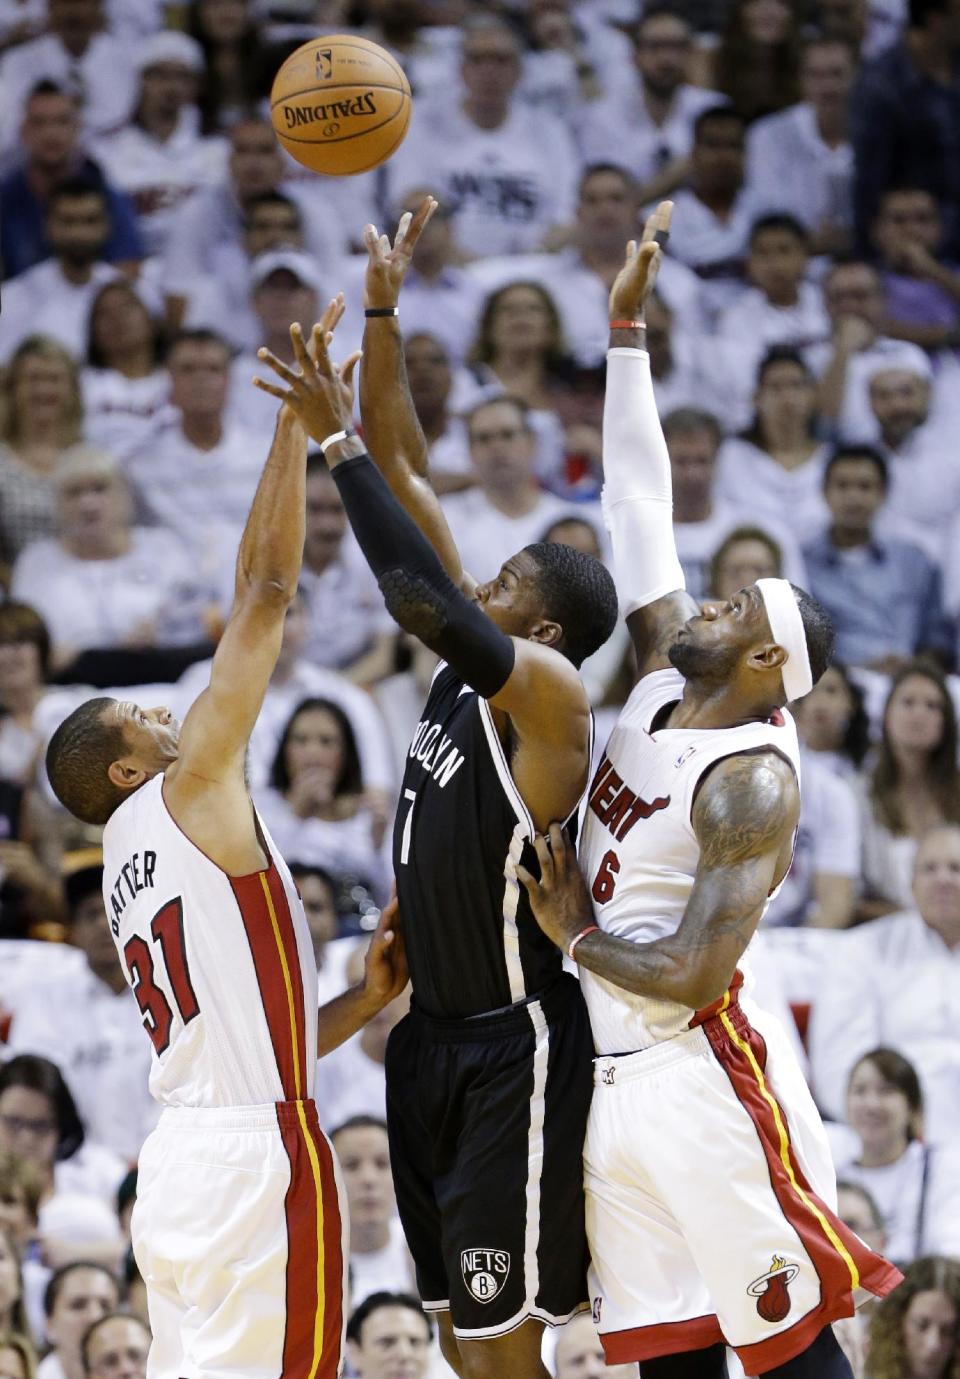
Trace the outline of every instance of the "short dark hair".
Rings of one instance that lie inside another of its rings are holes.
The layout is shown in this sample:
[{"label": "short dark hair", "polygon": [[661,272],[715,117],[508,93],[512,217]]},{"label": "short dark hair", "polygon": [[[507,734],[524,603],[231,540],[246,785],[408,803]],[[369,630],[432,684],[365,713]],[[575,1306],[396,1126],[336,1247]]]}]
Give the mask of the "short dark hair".
[{"label": "short dark hair", "polygon": [[269,190],[257,194],[245,200],[243,207],[243,219],[245,227],[249,227],[252,212],[262,206],[275,205],[282,205],[294,211],[298,222],[302,224],[302,213],[298,204],[293,198],[278,190]]},{"label": "short dark hair", "polygon": [[824,492],[830,481],[831,475],[836,465],[848,461],[860,462],[865,461],[874,465],[885,493],[889,487],[889,467],[886,459],[876,446],[868,443],[852,443],[836,447],[829,456],[823,474],[823,486]]},{"label": "short dark hair", "polygon": [[929,18],[933,16],[946,14],[950,8],[950,0],[909,0],[908,7],[908,28],[924,28]]},{"label": "short dark hair", "polygon": [[295,706],[285,725],[270,769],[269,784],[281,794],[289,788],[291,781],[285,758],[288,739],[298,717],[305,712],[320,711],[328,713],[336,722],[343,738],[344,763],[334,789],[334,796],[359,794],[363,788],[362,773],[354,729],[348,716],[338,704],[321,697],[307,697]]},{"label": "short dark hair", "polygon": [[607,161],[608,162],[595,162],[586,166],[580,176],[578,187],[578,197],[582,195],[586,185],[592,178],[602,175],[612,175],[618,177],[629,191],[634,192],[638,191],[638,184],[632,173],[622,165]]},{"label": "short dark hair", "polygon": [[403,1308],[415,1313],[424,1320],[428,1336],[432,1337],[433,1333],[432,1323],[416,1296],[403,1292],[379,1291],[370,1295],[355,1309],[350,1317],[346,1330],[347,1339],[360,1345],[363,1326],[373,1313],[384,1308]]},{"label": "short dark hair", "polygon": [[469,439],[474,419],[480,412],[492,406],[505,404],[514,408],[520,416],[522,428],[528,432],[532,431],[529,406],[523,398],[511,393],[502,393],[481,399],[464,412],[463,419]]},{"label": "short dark hair", "polygon": [[756,383],[758,387],[762,384],[766,375],[771,368],[784,364],[791,364],[801,369],[808,377],[812,378],[811,370],[800,351],[795,347],[785,343],[771,345],[764,353],[757,367]]},{"label": "short dark hair", "polygon": [[38,651],[42,676],[45,681],[50,667],[51,641],[49,631],[43,619],[35,609],[24,603],[11,600],[0,603],[0,641],[7,643],[25,643],[34,645]]},{"label": "short dark hair", "polygon": [[287,867],[294,879],[302,877],[313,877],[318,879],[327,886],[335,900],[338,889],[338,883],[327,869],[317,864],[294,859],[287,863]]},{"label": "short dark hair", "polygon": [[100,199],[106,211],[108,204],[108,198],[105,188],[91,179],[82,175],[65,179],[56,184],[50,192],[47,203],[47,215],[53,210],[59,200],[74,200],[90,196],[95,196]]},{"label": "short dark hair", "polygon": [[539,538],[541,542],[550,543],[556,542],[557,538],[554,533],[573,524],[587,530],[599,546],[600,539],[597,527],[594,523],[573,511],[559,516],[553,519]]},{"label": "short dark hair", "polygon": [[746,118],[730,103],[719,103],[702,111],[693,122],[693,134],[694,144],[698,141],[703,130],[711,124],[723,122],[736,122],[745,133],[747,125]]},{"label": "short dark hair", "polygon": [[51,1101],[57,1125],[58,1139],[55,1156],[58,1161],[67,1159],[77,1152],[84,1142],[85,1132],[73,1097],[59,1067],[51,1060],[39,1055],[23,1053],[15,1056],[0,1067],[0,1096],[10,1087],[22,1087],[47,1097]]},{"label": "short dark hair", "polygon": [[708,586],[711,592],[716,590],[719,585],[721,567],[731,548],[738,543],[744,541],[753,541],[764,545],[772,558],[777,577],[781,575],[783,564],[783,553],[781,545],[768,531],[755,525],[743,524],[730,531],[713,553],[710,561],[707,579]]},{"label": "short dark hair", "polygon": [[357,1114],[344,1121],[329,1132],[329,1138],[334,1142],[337,1136],[346,1131],[362,1129],[378,1129],[387,1132],[387,1124],[384,1119],[368,1114]]},{"label": "short dark hair", "polygon": [[24,105],[39,97],[54,95],[60,96],[68,100],[74,107],[79,108],[79,102],[76,94],[63,84],[48,78],[43,78],[35,83],[28,92]]},{"label": "short dark hair", "polygon": [[43,1295],[43,1308],[45,1317],[49,1319],[55,1309],[63,1284],[70,1274],[78,1270],[94,1270],[106,1276],[113,1282],[119,1297],[120,1283],[115,1274],[106,1266],[97,1262],[83,1259],[72,1261],[56,1270],[48,1280]]},{"label": "short dark hair", "polygon": [[831,662],[835,640],[835,630],[833,622],[823,605],[804,590],[795,585],[791,584],[799,609],[804,629],[813,685],[817,683]]},{"label": "short dark hair", "polygon": [[789,233],[806,248],[810,243],[809,232],[796,217],[788,213],[783,212],[767,214],[759,217],[752,224],[749,237],[749,248],[753,248],[758,237],[762,234],[769,231],[777,231]]},{"label": "short dark hair", "polygon": [[644,6],[643,11],[634,28],[634,36],[635,42],[639,42],[641,32],[648,22],[661,18],[668,18],[681,21],[690,29],[692,28],[689,18],[683,13],[680,4],[670,3],[670,0],[653,0],[653,3]]},{"label": "short dark hair", "polygon": [[667,439],[674,435],[688,435],[708,430],[718,446],[723,438],[723,431],[717,416],[705,409],[688,406],[675,408],[664,416],[662,423],[662,430]]},{"label": "short dark hair", "polygon": [[558,622],[564,632],[559,650],[577,667],[610,638],[616,624],[618,613],[617,593],[612,576],[601,561],[559,542],[538,542],[524,548],[533,558],[539,570],[537,582],[546,616]]},{"label": "short dark hair", "polygon": [[121,1320],[131,1322],[141,1327],[145,1335],[153,1339],[150,1329],[140,1316],[128,1311],[113,1311],[95,1320],[83,1333],[80,1344],[80,1354],[85,1375],[89,1375],[91,1371],[89,1356],[89,1347],[94,1334],[103,1326],[115,1320]]},{"label": "short dark hair", "polygon": [[167,350],[168,359],[175,349],[182,344],[213,344],[223,349],[229,359],[233,357],[234,351],[228,340],[220,332],[208,327],[196,327],[192,328],[183,328],[174,333],[170,339]]},{"label": "short dark hair", "polygon": [[54,795],[68,811],[84,823],[104,825],[129,794],[108,779],[109,765],[129,752],[120,724],[103,722],[104,711],[116,701],[106,696],[91,699],[78,707],[61,723],[52,736],[46,752],[46,770]]}]

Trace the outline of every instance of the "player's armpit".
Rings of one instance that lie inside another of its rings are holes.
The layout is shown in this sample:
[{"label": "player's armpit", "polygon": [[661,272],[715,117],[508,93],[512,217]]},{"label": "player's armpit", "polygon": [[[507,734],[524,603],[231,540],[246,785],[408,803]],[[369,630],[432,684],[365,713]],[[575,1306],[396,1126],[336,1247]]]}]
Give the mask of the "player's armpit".
[{"label": "player's armpit", "polygon": [[654,671],[667,668],[670,664],[669,653],[679,630],[690,618],[696,616],[700,610],[694,598],[684,590],[676,590],[630,613],[626,621],[636,655],[638,679]]}]

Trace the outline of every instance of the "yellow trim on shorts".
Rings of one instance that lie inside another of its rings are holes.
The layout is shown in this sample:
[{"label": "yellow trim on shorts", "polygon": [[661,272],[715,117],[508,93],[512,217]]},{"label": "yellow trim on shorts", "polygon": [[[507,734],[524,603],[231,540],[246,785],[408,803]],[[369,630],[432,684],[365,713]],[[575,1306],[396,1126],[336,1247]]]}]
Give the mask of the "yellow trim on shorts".
[{"label": "yellow trim on shorts", "polygon": [[325,1264],[323,1196],[320,1165],[313,1139],[306,1118],[302,1100],[295,1103],[315,1183],[317,1206],[317,1306],[315,1322],[313,1361],[307,1379],[315,1379],[323,1356],[323,1341],[325,1310],[324,1268]]},{"label": "yellow trim on shorts", "polygon": [[780,1158],[791,1186],[799,1199],[818,1222],[830,1243],[842,1258],[850,1274],[852,1290],[856,1291],[860,1285],[860,1275],[856,1264],[829,1221],[798,1183],[791,1163],[789,1135],[783,1121],[778,1103],[770,1091],[763,1072],[749,1044],[738,1035],[728,1015],[721,1012],[719,1017],[727,1033],[737,1047],[747,1058],[761,1093],[771,1109],[778,1132],[780,1144]]},{"label": "yellow trim on shorts", "polygon": [[302,1094],[299,1065],[299,1046],[297,1034],[295,1003],[291,976],[275,909],[265,872],[260,872],[260,879],[279,955],[287,998],[292,1040],[295,1100],[300,1101]]}]

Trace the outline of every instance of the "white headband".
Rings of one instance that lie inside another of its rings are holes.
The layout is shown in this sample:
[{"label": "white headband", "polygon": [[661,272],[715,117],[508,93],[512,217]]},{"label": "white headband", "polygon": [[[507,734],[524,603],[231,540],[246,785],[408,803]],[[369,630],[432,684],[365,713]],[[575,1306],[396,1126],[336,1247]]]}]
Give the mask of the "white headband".
[{"label": "white headband", "polygon": [[773,639],[787,652],[787,658],[780,668],[788,703],[805,696],[812,688],[813,682],[803,622],[793,589],[787,580],[778,578],[761,578],[755,582],[764,603]]}]

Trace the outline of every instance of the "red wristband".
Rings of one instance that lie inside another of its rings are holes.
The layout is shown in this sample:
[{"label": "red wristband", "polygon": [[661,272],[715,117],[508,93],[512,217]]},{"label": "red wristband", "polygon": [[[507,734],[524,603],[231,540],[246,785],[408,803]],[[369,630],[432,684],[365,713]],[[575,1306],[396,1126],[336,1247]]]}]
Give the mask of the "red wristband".
[{"label": "red wristband", "polygon": [[568,947],[567,953],[571,961],[575,961],[575,950],[580,941],[592,932],[599,931],[599,926],[591,923],[583,928],[571,941]]},{"label": "red wristband", "polygon": [[640,329],[642,330],[646,328],[645,321],[624,319],[618,319],[609,321],[609,327],[611,330],[616,329]]}]

